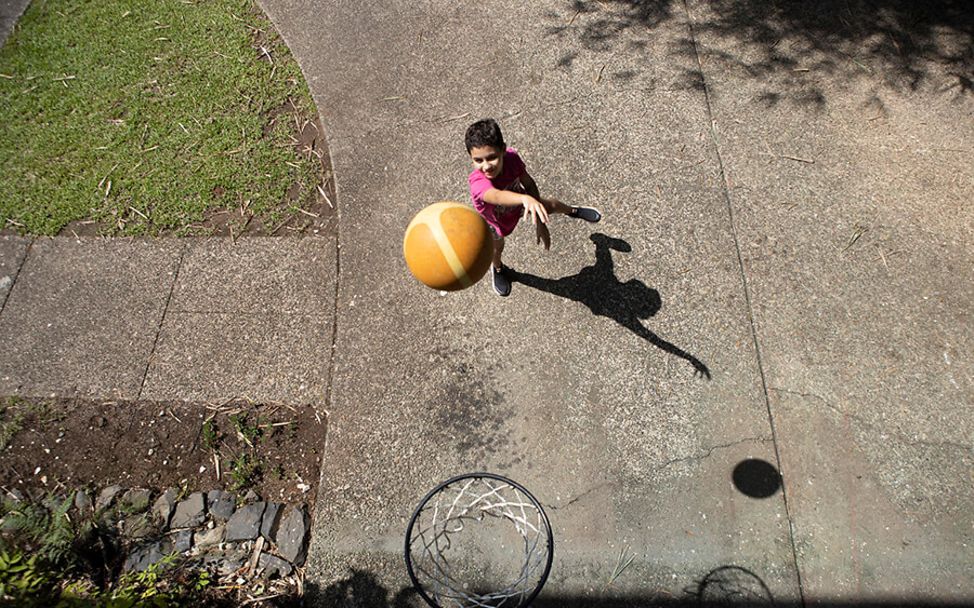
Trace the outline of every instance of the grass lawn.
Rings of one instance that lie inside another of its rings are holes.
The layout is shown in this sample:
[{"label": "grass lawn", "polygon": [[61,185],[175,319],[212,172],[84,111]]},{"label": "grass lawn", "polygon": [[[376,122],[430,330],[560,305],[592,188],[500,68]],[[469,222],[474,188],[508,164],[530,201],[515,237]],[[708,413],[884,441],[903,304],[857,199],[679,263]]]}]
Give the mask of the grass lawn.
[{"label": "grass lawn", "polygon": [[101,233],[115,235],[208,234],[207,220],[221,209],[259,220],[270,231],[315,202],[322,172],[320,152],[300,151],[295,139],[303,124],[318,116],[302,75],[281,38],[252,0],[34,0],[0,53],[0,229],[54,236],[71,224],[95,224]]}]

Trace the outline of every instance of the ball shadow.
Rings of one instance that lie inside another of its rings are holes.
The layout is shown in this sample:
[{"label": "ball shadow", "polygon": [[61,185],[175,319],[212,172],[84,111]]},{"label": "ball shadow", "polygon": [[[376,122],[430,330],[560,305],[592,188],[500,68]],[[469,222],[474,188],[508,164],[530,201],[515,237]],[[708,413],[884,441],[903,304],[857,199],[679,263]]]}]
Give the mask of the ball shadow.
[{"label": "ball shadow", "polygon": [[744,494],[753,498],[767,498],[775,494],[781,487],[781,477],[779,471],[772,465],[764,460],[756,459],[748,459],[739,463],[733,470],[732,479],[735,487]]}]

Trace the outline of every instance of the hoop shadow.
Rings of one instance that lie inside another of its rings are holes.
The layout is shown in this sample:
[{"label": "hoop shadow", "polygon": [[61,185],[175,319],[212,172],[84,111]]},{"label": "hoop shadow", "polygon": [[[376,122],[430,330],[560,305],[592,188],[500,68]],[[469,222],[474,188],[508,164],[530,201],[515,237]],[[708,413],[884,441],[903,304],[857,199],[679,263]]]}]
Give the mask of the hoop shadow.
[{"label": "hoop shadow", "polygon": [[512,279],[527,286],[584,304],[597,316],[607,317],[664,351],[688,361],[695,368],[695,374],[710,380],[711,374],[706,365],[690,353],[663,339],[642,324],[642,320],[650,318],[658,312],[661,306],[661,299],[658,291],[647,286],[636,278],[622,283],[615,275],[611,251],[631,252],[632,248],[626,241],[597,233],[589,237],[596,246],[596,264],[581,269],[576,275],[555,279],[551,279],[512,270]]}]

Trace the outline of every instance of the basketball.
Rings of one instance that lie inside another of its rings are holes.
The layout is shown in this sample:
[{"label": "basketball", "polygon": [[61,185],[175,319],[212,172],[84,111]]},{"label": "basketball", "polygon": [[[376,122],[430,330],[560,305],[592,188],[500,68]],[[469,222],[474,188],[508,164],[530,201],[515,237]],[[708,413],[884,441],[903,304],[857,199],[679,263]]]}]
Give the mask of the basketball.
[{"label": "basketball", "polygon": [[404,258],[412,274],[422,283],[436,290],[454,291],[470,287],[484,276],[491,263],[493,252],[493,239],[488,225],[473,208],[459,203],[443,201],[427,206],[414,217],[406,229],[403,244]]}]

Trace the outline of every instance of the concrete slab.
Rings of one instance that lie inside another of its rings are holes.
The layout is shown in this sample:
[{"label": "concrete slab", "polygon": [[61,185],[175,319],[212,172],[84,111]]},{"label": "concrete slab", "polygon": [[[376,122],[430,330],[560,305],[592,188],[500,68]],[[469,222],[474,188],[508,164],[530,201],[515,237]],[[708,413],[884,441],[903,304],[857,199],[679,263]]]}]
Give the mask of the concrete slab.
[{"label": "concrete slab", "polygon": [[36,239],[32,245],[0,318],[0,335],[4,336],[5,345],[0,361],[0,394],[46,395],[133,399],[139,395],[149,357],[171,288],[182,247],[178,241],[109,241],[98,239]]},{"label": "concrete slab", "polygon": [[330,318],[333,313],[335,285],[335,242],[333,238],[270,238],[206,239],[190,240],[168,310],[175,312],[213,312],[259,314],[309,314]]},{"label": "concrete slab", "polygon": [[[595,600],[678,596],[719,566],[740,565],[758,574],[784,605],[800,597],[787,517],[781,493],[763,501],[745,498],[730,485],[731,470],[747,456],[774,460],[767,409],[704,99],[689,57],[668,57],[665,41],[685,38],[686,24],[677,19],[654,38],[622,32],[624,44],[644,50],[607,67],[611,48],[584,54],[585,42],[559,37],[556,25],[569,23],[576,9],[560,3],[491,3],[472,13],[445,1],[420,6],[399,2],[354,11],[340,3],[268,2],[263,3],[301,63],[326,122],[340,201],[342,234],[338,332],[328,440],[307,574],[321,606],[360,576],[396,597],[408,584],[401,555],[406,520],[423,494],[440,480],[468,470],[487,469],[514,477],[549,505],[559,548],[547,595]],[[413,213],[439,198],[465,200],[468,165],[461,139],[468,123],[486,114],[501,118],[509,142],[521,149],[542,189],[575,204],[596,204],[607,217],[597,228],[558,217],[553,226],[554,251],[542,254],[522,227],[508,246],[508,262],[526,274],[510,299],[499,300],[485,283],[444,298],[413,282],[400,258],[401,234]],[[636,556],[630,570],[609,587],[607,580],[623,548]],[[612,306],[593,307],[592,288],[607,302]],[[713,380],[693,376],[702,366]]]},{"label": "concrete slab", "polygon": [[[974,245],[974,169],[970,163],[974,101],[958,82],[956,59],[948,50],[969,35],[970,8],[943,2],[916,10],[906,5],[884,12],[880,34],[875,13],[853,5],[796,5],[778,12],[749,7],[691,2],[736,219],[767,381],[807,602],[868,602],[902,598],[913,603],[974,601],[974,422],[969,413],[974,397],[974,362],[964,354],[974,348]],[[766,37],[752,37],[748,24],[762,24]]]},{"label": "concrete slab", "polygon": [[206,401],[245,397],[260,401],[292,403],[323,403],[326,395],[332,339],[333,320],[328,316],[227,313],[188,313],[171,311],[167,314],[147,375],[141,397],[145,399],[176,399]]},{"label": "concrete slab", "polygon": [[327,394],[334,322],[336,257],[335,238],[316,237],[299,239],[270,238],[190,240],[147,377],[143,398],[173,398],[203,401],[243,396],[259,400],[324,404]]},{"label": "concrete slab", "polygon": [[0,237],[0,314],[2,314],[6,301],[21,268],[32,239],[14,236],[5,235]]}]

